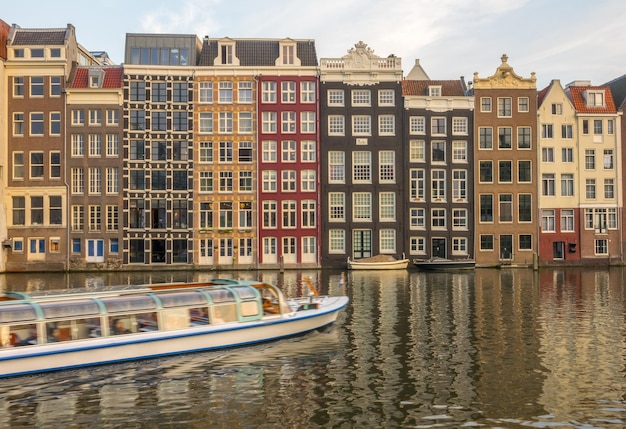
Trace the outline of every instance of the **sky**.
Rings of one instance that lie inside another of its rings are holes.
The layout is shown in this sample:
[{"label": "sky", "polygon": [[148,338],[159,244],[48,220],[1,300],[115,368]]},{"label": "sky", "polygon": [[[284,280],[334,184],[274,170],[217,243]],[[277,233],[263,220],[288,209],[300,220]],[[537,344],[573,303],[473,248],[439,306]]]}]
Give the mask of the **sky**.
[{"label": "sky", "polygon": [[417,58],[431,80],[457,79],[462,76],[469,82],[477,71],[480,78],[493,76],[505,53],[515,73],[523,77],[536,73],[538,90],[558,78],[563,86],[575,80],[588,80],[596,86],[626,74],[626,0],[318,0],[312,1],[286,0],[108,0],[103,2],[79,0],[25,0],[7,2],[0,9],[0,19],[23,28],[64,28],[69,23],[75,26],[78,42],[90,51],[106,51],[115,63],[122,64],[126,33],[154,33],[193,34],[202,37],[315,39],[318,58],[339,58],[361,40],[381,58],[393,54],[401,58],[404,75],[408,74]]}]

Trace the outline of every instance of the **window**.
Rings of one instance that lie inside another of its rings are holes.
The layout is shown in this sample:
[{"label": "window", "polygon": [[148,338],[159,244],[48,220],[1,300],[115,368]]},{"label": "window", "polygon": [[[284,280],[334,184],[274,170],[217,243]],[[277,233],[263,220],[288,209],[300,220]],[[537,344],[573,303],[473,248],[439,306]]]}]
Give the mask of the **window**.
[{"label": "window", "polygon": [[24,152],[13,152],[13,179],[24,179]]},{"label": "window", "polygon": [[464,117],[456,117],[452,118],[452,134],[455,135],[467,135],[468,133],[468,119]]},{"label": "window", "polygon": [[562,115],[563,113],[563,107],[562,103],[552,103],[551,106],[551,113],[554,115]]},{"label": "window", "polygon": [[100,157],[102,154],[102,140],[100,134],[89,134],[88,138],[89,142],[88,141],[89,147],[89,157]]},{"label": "window", "polygon": [[364,90],[358,89],[360,90],[351,90],[352,100],[352,106],[371,106],[371,90]]},{"label": "window", "polygon": [[518,194],[518,218],[520,222],[532,222],[532,194]]},{"label": "window", "polygon": [[238,83],[238,102],[247,104],[252,103],[253,85],[251,81],[242,81]]},{"label": "window", "polygon": [[570,163],[574,162],[573,159],[573,148],[562,148],[562,162],[566,163]]},{"label": "window", "polygon": [[59,112],[51,112],[50,115],[50,132],[49,130],[50,135],[60,135],[61,133],[61,113]]},{"label": "window", "polygon": [[612,135],[614,134],[614,122],[612,119],[608,119],[610,120],[607,120],[607,134]]},{"label": "window", "polygon": [[541,127],[541,137],[545,139],[549,139],[553,138],[553,125],[551,124],[542,124]]},{"label": "window", "polygon": [[84,170],[81,168],[71,168],[71,193],[75,195],[84,193]]},{"label": "window", "polygon": [[614,167],[614,159],[613,150],[611,149],[605,149],[604,152],[604,160],[603,165],[604,163],[604,169],[613,169]]},{"label": "window", "polygon": [[543,209],[541,212],[541,228],[542,232],[556,232],[555,225],[555,209]]},{"label": "window", "polygon": [[239,141],[238,158],[239,163],[251,163],[253,159],[253,145],[251,141]]},{"label": "window", "polygon": [[145,111],[141,110],[130,110],[130,115],[129,124],[131,130],[145,130]]},{"label": "window", "polygon": [[31,196],[30,200],[31,204],[31,225],[43,225],[44,219],[44,204],[42,196]]},{"label": "window", "polygon": [[498,117],[511,117],[512,115],[512,99],[509,97],[500,97],[497,99],[498,105]]},{"label": "window", "polygon": [[371,221],[372,211],[372,206],[371,193],[367,192],[354,192],[353,195],[353,221],[359,222],[362,221]]},{"label": "window", "polygon": [[498,130],[499,136],[498,134],[499,140],[499,148],[502,149],[511,149],[512,147],[512,131],[511,127],[499,127]]},{"label": "window", "polygon": [[381,192],[379,195],[379,220],[385,222],[396,222],[396,196],[394,192]]},{"label": "window", "polygon": [[425,209],[421,208],[410,208],[410,229],[416,229],[425,230]]},{"label": "window", "polygon": [[395,183],[395,151],[379,151],[379,182],[384,183]]},{"label": "window", "polygon": [[119,125],[119,111],[114,109],[107,109],[106,112],[106,125],[108,126]]},{"label": "window", "polygon": [[252,133],[253,129],[253,125],[252,112],[238,112],[238,132],[242,134],[247,134]]},{"label": "window", "polygon": [[277,192],[277,172],[274,170],[264,170],[262,173],[262,188],[264,192]]},{"label": "window", "polygon": [[480,235],[480,250],[494,250],[494,239],[493,235]]},{"label": "window", "polygon": [[604,178],[604,198],[607,199],[612,199],[615,197],[614,184],[614,179],[610,178],[606,178],[605,180]]},{"label": "window", "polygon": [[446,162],[446,141],[432,141],[431,144],[431,159],[433,163],[439,163]]},{"label": "window", "polygon": [[40,76],[34,76],[30,77],[30,96],[33,97],[43,97],[44,93],[44,77]]},{"label": "window", "polygon": [[441,95],[441,86],[429,86],[428,89],[428,95],[432,97],[440,97]]},{"label": "window", "polygon": [[153,82],[151,86],[151,98],[152,102],[157,103],[163,103],[167,102],[167,84],[163,82]]},{"label": "window", "polygon": [[571,125],[566,124],[561,126],[562,130],[562,136],[560,136],[564,139],[572,139],[573,137],[573,126]]},{"label": "window", "polygon": [[371,135],[371,117],[367,115],[353,115],[352,118],[352,135]]},{"label": "window", "polygon": [[312,228],[316,226],[316,200],[303,200],[301,203],[301,215],[302,219],[301,224],[303,228]]},{"label": "window", "polygon": [[337,229],[330,229],[329,232],[329,254],[345,254],[346,248],[345,230]]},{"label": "window", "polygon": [[583,129],[583,133],[584,135],[588,135],[589,133],[589,120],[586,119],[582,121]]},{"label": "window", "polygon": [[129,179],[130,190],[145,190],[145,170],[141,169],[139,170],[130,170],[129,173],[130,176]]},{"label": "window", "polygon": [[163,111],[153,111],[151,114],[151,127],[152,131],[167,131],[167,113]]},{"label": "window", "polygon": [[101,231],[101,207],[96,205],[91,205],[88,207],[89,213],[89,231]]},{"label": "window", "polygon": [[423,201],[425,197],[425,169],[410,169],[410,197],[411,201]]},{"label": "window", "polygon": [[554,162],[554,148],[550,147],[543,147],[542,150],[542,162]]},{"label": "window", "polygon": [[187,103],[189,98],[189,92],[187,83],[183,83],[175,82],[172,87],[173,103]]},{"label": "window", "polygon": [[595,168],[595,150],[591,149],[586,149],[585,152],[585,169],[588,170],[594,170]]},{"label": "window", "polygon": [[44,152],[34,151],[30,153],[30,179],[43,179],[44,175]]},{"label": "window", "polygon": [[166,184],[167,174],[165,170],[153,170],[150,172],[151,176],[151,190],[166,190]]},{"label": "window", "polygon": [[229,104],[233,102],[233,82],[225,82],[223,81],[218,83],[218,103],[227,103]]},{"label": "window", "polygon": [[481,97],[480,102],[481,100],[481,112],[486,113],[488,113],[492,111],[492,101],[491,97]]},{"label": "window", "polygon": [[262,103],[276,103],[276,82],[268,81],[264,81],[261,86],[262,92]]},{"label": "window", "polygon": [[328,105],[331,106],[344,106],[344,91],[339,89],[330,89],[327,91]]},{"label": "window", "polygon": [[532,165],[530,161],[523,160],[521,161],[517,161],[517,181],[521,183],[532,183],[532,170],[531,165]]},{"label": "window", "polygon": [[30,112],[30,136],[44,136],[44,114],[39,112]]},{"label": "window", "polygon": [[129,202],[129,224],[130,228],[144,228],[145,210],[145,199],[131,199]]},{"label": "window", "polygon": [[242,192],[251,192],[253,189],[253,175],[251,171],[240,171],[239,174],[239,191]]},{"label": "window", "polygon": [[517,132],[517,144],[519,149],[530,149],[532,145],[532,136],[530,127],[518,127]]},{"label": "window", "polygon": [[554,196],[555,194],[555,175],[546,173],[542,175],[542,195],[545,196]]},{"label": "window", "polygon": [[262,112],[262,133],[277,133],[277,116],[276,112]]},{"label": "window", "polygon": [[608,255],[608,240],[606,239],[596,239],[594,240],[594,244],[595,254],[598,255]]},{"label": "window", "polygon": [[277,162],[277,141],[262,141],[262,154],[263,162]]},{"label": "window", "polygon": [[23,97],[24,95],[24,77],[13,77],[13,96],[16,97]]},{"label": "window", "polygon": [[281,83],[281,97],[282,103],[296,103],[296,82],[292,81],[285,81]]},{"label": "window", "polygon": [[561,174],[561,196],[574,196],[574,178],[573,174]]},{"label": "window", "polygon": [[453,239],[452,246],[452,250],[453,254],[467,255],[468,247],[468,242],[467,238],[455,237]]},{"label": "window", "polygon": [[444,170],[433,169],[431,172],[431,196],[433,200],[438,200],[440,199],[445,200],[446,196],[446,171]]},{"label": "window", "polygon": [[277,228],[277,201],[263,201],[263,228]]},{"label": "window", "polygon": [[88,171],[89,173],[89,194],[101,194],[101,171],[99,167],[90,167]]},{"label": "window", "polygon": [[575,228],[574,218],[575,214],[573,209],[561,209],[560,214],[560,227],[562,232],[574,232]]},{"label": "window", "polygon": [[12,196],[12,225],[25,225],[26,208],[25,207],[25,196]]},{"label": "window", "polygon": [[532,235],[528,234],[520,234],[519,237],[519,249],[522,250],[532,250]]},{"label": "window", "polygon": [[512,183],[513,179],[512,178],[512,161],[498,161],[498,168],[499,172],[498,181],[500,183]]},{"label": "window", "polygon": [[173,141],[173,152],[172,157],[174,161],[184,161],[188,160],[189,151],[188,146],[188,141]]},{"label": "window", "polygon": [[296,170],[282,170],[281,190],[284,192],[296,192]]},{"label": "window", "polygon": [[493,195],[487,194],[482,194],[479,196],[480,206],[480,222],[493,222]]},{"label": "window", "polygon": [[393,90],[382,89],[378,91],[378,105],[381,106],[395,106],[395,94],[394,90]]},{"label": "window", "polygon": [[201,171],[199,174],[199,191],[202,193],[213,192],[214,187],[213,180],[213,171]]},{"label": "window", "polygon": [[188,181],[187,170],[174,170],[172,173],[172,190],[188,190]]},{"label": "window", "polygon": [[233,132],[233,112],[219,112],[219,134],[229,134]]},{"label": "window", "polygon": [[452,163],[467,163],[467,142],[463,141],[452,141]]},{"label": "window", "polygon": [[513,222],[513,194],[499,194],[499,222]]},{"label": "window", "polygon": [[198,132],[201,134],[209,134],[213,133],[213,112],[199,112],[199,127]]},{"label": "window", "polygon": [[189,126],[188,115],[186,111],[176,111],[172,113],[172,126],[174,131],[187,131]]},{"label": "window", "polygon": [[378,131],[379,135],[384,135],[391,136],[395,135],[395,115],[380,115],[378,118]]},{"label": "window", "polygon": [[527,97],[519,97],[518,100],[518,112],[529,112],[529,98]]},{"label": "window", "polygon": [[453,178],[452,182],[453,190],[453,199],[458,202],[459,201],[467,201],[467,170],[453,170],[452,172]]},{"label": "window", "polygon": [[493,183],[493,161],[479,161],[479,183]]},{"label": "window", "polygon": [[316,142],[313,140],[302,140],[301,143],[301,149],[300,153],[301,155],[301,162],[316,162]]},{"label": "window", "polygon": [[372,162],[371,157],[371,152],[365,151],[354,151],[353,154],[353,182],[358,183],[371,183],[372,179],[371,172],[371,167]]},{"label": "window", "polygon": [[467,230],[468,226],[468,213],[466,209],[454,209],[452,219],[453,217],[453,229],[458,230]]},{"label": "window", "polygon": [[432,209],[431,212],[431,225],[433,229],[445,229],[446,227],[446,210],[444,209]]},{"label": "window", "polygon": [[199,103],[204,104],[213,102],[213,82],[199,82]]},{"label": "window", "polygon": [[101,125],[102,123],[101,110],[90,109],[88,112],[89,116],[89,124],[90,126],[97,125]]},{"label": "window", "polygon": [[233,141],[220,141],[219,144],[219,163],[233,163]]},{"label": "window", "polygon": [[446,127],[446,118],[444,117],[433,117],[435,118],[431,118],[431,134],[434,135],[446,135],[447,132]]},{"label": "window", "polygon": [[142,140],[131,140],[130,143],[130,159],[133,160],[144,160],[145,158],[145,142]]},{"label": "window", "polygon": [[233,191],[233,172],[231,171],[219,171],[219,192],[227,192],[229,193]]},{"label": "window", "polygon": [[409,131],[411,135],[421,135],[426,133],[425,117],[419,116],[411,116],[409,119]]},{"label": "window", "polygon": [[380,235],[380,253],[392,253],[396,251],[396,231],[393,229],[381,229],[379,233]]},{"label": "window", "polygon": [[425,142],[421,140],[410,140],[410,162],[425,162]]},{"label": "window", "polygon": [[200,163],[212,163],[214,159],[213,148],[213,142],[207,141],[200,142],[199,155],[199,159]]},{"label": "window", "polygon": [[107,153],[105,154],[109,157],[115,157],[119,156],[119,136],[116,134],[107,134],[106,137],[106,147]]},{"label": "window", "polygon": [[410,237],[410,250],[411,254],[425,254],[425,238],[423,237]]},{"label": "window", "polygon": [[345,153],[338,151],[329,151],[329,183],[345,183]]},{"label": "window", "polygon": [[594,179],[586,179],[586,187],[585,185],[586,193],[586,198],[589,199],[595,199],[596,197],[596,180]]},{"label": "window", "polygon": [[50,157],[50,179],[59,179],[61,176],[61,153],[58,151],[51,151],[49,155]]},{"label": "window", "polygon": [[603,121],[601,120],[595,120],[593,121],[594,129],[594,134],[597,135],[602,135],[603,133]]},{"label": "window", "polygon": [[297,227],[297,216],[296,201],[288,200],[282,202],[282,228],[293,228]]},{"label": "window", "polygon": [[316,189],[316,170],[301,170],[301,192],[314,192]]},{"label": "window", "polygon": [[285,111],[287,112],[282,112],[281,127],[283,133],[296,133],[296,112],[290,111]]},{"label": "window", "polygon": [[107,167],[106,170],[107,190],[107,194],[117,194],[119,191],[119,167]]},{"label": "window", "polygon": [[199,226],[201,230],[209,229],[213,229],[213,203],[209,202],[201,202],[200,205],[200,226]]},{"label": "window", "polygon": [[479,127],[479,149],[493,149],[493,129],[485,127]]},{"label": "window", "polygon": [[302,133],[316,133],[316,116],[315,112],[305,111],[306,112],[301,112],[300,116],[301,130]]},{"label": "window", "polygon": [[345,119],[343,115],[329,115],[328,118],[329,131],[329,135],[345,135]]},{"label": "window", "polygon": [[329,214],[329,221],[334,222],[345,221],[345,193],[341,192],[331,192],[328,194]]},{"label": "window", "polygon": [[[188,213],[187,200],[179,199],[172,200],[172,227],[175,229],[184,229],[188,227],[187,220]],[[232,202],[220,202],[220,224],[223,220],[222,216],[226,217],[227,227],[232,228]],[[230,212],[228,209],[230,206]]]},{"label": "window", "polygon": [[141,102],[145,101],[146,97],[145,82],[143,81],[135,81],[130,83],[130,102]]},{"label": "window", "polygon": [[604,102],[604,91],[593,91],[587,90],[583,92],[583,94],[586,100],[587,107],[604,107],[605,103]]},{"label": "window", "polygon": [[14,113],[13,116],[13,135],[16,136],[23,136],[24,134],[24,114],[22,113]]}]

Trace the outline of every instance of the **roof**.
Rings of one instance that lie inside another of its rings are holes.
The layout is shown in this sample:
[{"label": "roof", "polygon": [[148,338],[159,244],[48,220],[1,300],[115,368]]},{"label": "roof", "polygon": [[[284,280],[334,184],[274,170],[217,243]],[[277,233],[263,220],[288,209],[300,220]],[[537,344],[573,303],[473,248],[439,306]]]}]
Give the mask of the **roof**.
[{"label": "roof", "polygon": [[[601,114],[613,114],[617,112],[610,88],[607,86],[596,86],[580,85],[582,86],[571,85],[566,88],[566,92],[570,98],[575,108],[578,113]],[[605,94],[604,101],[605,101],[604,106],[592,107],[588,107],[585,101],[584,92],[589,90],[604,90]]]},{"label": "roof", "polygon": [[[276,66],[276,60],[279,56],[280,39],[231,39],[235,44],[235,54],[239,61],[239,66]],[[303,67],[311,66],[316,67],[318,64],[314,40],[297,40],[297,55]],[[218,54],[218,40],[205,38],[203,42],[202,50],[198,62],[198,66],[211,66],[215,65],[214,61]]]},{"label": "roof", "polygon": [[67,29],[26,29],[16,28],[11,45],[64,45],[65,43],[67,33]]},{"label": "roof", "polygon": [[604,86],[609,86],[615,103],[620,109],[625,107],[624,104],[626,101],[626,74],[604,84]]},{"label": "roof", "polygon": [[433,86],[441,86],[441,96],[466,96],[461,80],[404,80],[402,83],[403,96],[428,96],[428,87]]},{"label": "roof", "polygon": [[540,106],[542,105],[544,99],[548,93],[553,84],[552,82],[550,85],[549,85],[545,88],[539,91],[537,97],[537,105]]},{"label": "roof", "polygon": [[114,67],[79,67],[76,71],[73,81],[69,85],[70,88],[89,88],[89,71],[95,69],[102,70],[104,73],[103,83],[101,88],[106,89],[123,88],[123,67],[116,66]]}]

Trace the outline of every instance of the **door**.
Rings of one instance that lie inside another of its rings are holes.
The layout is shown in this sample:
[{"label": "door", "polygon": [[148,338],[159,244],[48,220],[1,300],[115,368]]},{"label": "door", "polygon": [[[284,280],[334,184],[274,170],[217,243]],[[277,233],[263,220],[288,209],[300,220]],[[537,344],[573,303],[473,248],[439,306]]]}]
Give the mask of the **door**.
[{"label": "door", "polygon": [[104,262],[104,240],[100,240],[88,239],[87,242],[87,255],[86,262]]},{"label": "door", "polygon": [[372,230],[353,230],[353,259],[367,258],[372,256]]},{"label": "door", "polygon": [[513,260],[513,235],[500,235],[500,256],[501,260]]},{"label": "door", "polygon": [[213,239],[200,239],[199,242],[199,261],[198,261],[200,265],[214,265],[213,248]]},{"label": "door", "polygon": [[432,248],[431,249],[431,257],[447,258],[446,251],[446,239],[442,238],[433,238],[431,241]]},{"label": "door", "polygon": [[553,245],[553,259],[564,259],[565,252],[564,248],[565,250],[564,242],[554,242]]}]

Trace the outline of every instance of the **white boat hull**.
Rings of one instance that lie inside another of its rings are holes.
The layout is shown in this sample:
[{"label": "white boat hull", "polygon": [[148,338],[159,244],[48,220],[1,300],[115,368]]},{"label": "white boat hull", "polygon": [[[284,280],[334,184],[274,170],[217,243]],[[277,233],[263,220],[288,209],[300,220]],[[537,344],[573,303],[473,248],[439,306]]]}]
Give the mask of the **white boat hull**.
[{"label": "white boat hull", "polygon": [[403,259],[405,260],[400,260],[388,262],[370,262],[348,261],[348,268],[352,270],[399,270],[406,269],[409,263],[409,259]]},{"label": "white boat hull", "polygon": [[349,298],[340,296],[321,297],[320,309],[296,311],[279,316],[270,316],[254,322],[236,322],[217,325],[198,326],[169,331],[159,331],[121,336],[114,336],[68,342],[54,343],[29,347],[18,347],[2,350],[0,357],[0,377],[13,376],[134,360],[201,351],[229,348],[276,340],[309,332],[331,324],[336,320],[339,311],[347,305]]}]

